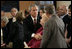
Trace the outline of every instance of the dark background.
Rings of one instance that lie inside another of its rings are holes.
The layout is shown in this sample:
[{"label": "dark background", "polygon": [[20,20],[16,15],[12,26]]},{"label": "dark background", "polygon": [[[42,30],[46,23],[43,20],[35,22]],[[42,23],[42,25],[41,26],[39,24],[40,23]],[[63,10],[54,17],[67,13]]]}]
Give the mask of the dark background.
[{"label": "dark background", "polygon": [[19,1],[1,1],[1,10],[4,10],[6,12],[10,12],[11,8],[13,8],[13,7],[18,9],[19,11]]}]

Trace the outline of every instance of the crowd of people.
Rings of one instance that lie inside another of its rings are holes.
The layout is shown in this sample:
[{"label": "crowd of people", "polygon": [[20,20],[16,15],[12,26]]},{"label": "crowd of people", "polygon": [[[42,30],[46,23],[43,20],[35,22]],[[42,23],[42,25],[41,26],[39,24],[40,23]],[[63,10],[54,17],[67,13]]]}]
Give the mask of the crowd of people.
[{"label": "crowd of people", "polygon": [[[5,11],[1,10],[1,48],[10,48],[9,45],[10,42],[12,42],[12,48],[71,48],[71,6],[70,4],[68,8],[68,12],[67,14],[67,9],[65,5],[59,6],[56,11],[54,5],[49,5],[44,8],[46,9],[40,9],[40,11],[37,5],[32,5],[29,7],[29,11],[18,11],[17,8],[12,8],[10,14],[11,12],[12,18],[8,19],[9,18],[5,15]],[[23,43],[25,42],[26,44]]]}]

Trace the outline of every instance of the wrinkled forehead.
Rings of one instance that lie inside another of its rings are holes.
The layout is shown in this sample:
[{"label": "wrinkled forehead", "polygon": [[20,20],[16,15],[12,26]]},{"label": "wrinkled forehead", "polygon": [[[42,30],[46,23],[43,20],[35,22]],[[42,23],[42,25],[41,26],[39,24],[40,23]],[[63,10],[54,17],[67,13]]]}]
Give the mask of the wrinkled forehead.
[{"label": "wrinkled forehead", "polygon": [[66,7],[67,6],[63,5],[58,8],[60,9],[66,9]]}]

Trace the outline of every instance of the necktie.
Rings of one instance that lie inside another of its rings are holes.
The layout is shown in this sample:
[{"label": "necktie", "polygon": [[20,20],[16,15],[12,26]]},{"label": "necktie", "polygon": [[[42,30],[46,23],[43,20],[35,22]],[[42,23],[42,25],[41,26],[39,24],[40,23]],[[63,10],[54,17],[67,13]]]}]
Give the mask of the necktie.
[{"label": "necktie", "polygon": [[36,23],[36,19],[34,19],[34,26]]}]

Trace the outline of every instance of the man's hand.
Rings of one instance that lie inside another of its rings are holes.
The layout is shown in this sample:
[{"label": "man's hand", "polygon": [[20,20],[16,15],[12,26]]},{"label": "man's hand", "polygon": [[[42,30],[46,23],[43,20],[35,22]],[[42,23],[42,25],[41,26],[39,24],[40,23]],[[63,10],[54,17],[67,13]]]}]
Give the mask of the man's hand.
[{"label": "man's hand", "polygon": [[42,35],[39,34],[35,34],[34,38],[38,40],[42,39]]},{"label": "man's hand", "polygon": [[68,45],[71,40],[71,37],[67,39],[66,38],[66,42]]}]

